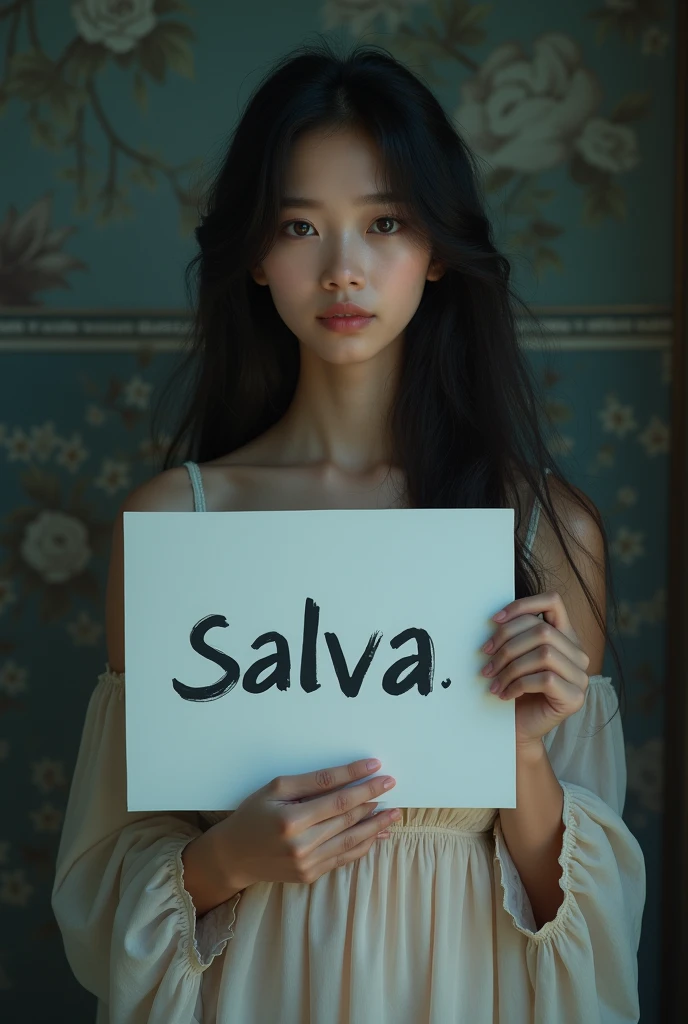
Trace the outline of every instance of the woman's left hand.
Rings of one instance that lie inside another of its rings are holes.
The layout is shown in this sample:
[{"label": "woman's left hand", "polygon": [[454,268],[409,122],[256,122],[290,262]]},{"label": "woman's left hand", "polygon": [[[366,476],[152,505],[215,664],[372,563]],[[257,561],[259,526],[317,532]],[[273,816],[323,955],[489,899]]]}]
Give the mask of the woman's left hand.
[{"label": "woman's left hand", "polygon": [[[500,623],[492,638],[481,649],[491,656],[491,661],[481,672],[493,679],[490,690],[503,700],[515,698],[516,738],[517,748],[537,745],[543,736],[559,723],[580,709],[585,701],[589,680],[586,670],[590,661],[571,625],[563,600],[557,591],[517,599],[492,618]],[[541,612],[545,619],[537,618]]]}]

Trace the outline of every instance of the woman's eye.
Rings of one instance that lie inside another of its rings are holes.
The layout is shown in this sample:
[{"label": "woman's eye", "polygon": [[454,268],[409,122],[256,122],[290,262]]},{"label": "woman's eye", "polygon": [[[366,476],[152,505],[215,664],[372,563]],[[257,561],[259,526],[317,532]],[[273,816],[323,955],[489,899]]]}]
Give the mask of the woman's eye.
[{"label": "woman's eye", "polygon": [[[295,225],[299,228],[305,227],[306,229],[312,227],[309,223],[305,221],[293,220],[283,225],[283,229],[286,233],[286,229]],[[393,222],[401,225],[402,222],[397,218],[389,216],[383,216],[376,219],[373,223],[376,224],[381,221],[386,222]],[[393,231],[385,230],[383,231],[373,232],[384,235],[389,235],[399,233],[398,231]],[[304,233],[297,232],[287,237],[295,237],[304,238],[310,236]]]},{"label": "woman's eye", "polygon": [[[292,221],[283,225],[283,229],[286,233],[286,230],[296,224],[299,227],[312,227],[307,222],[303,221]],[[308,237],[304,234],[297,233],[296,235],[292,235],[291,237]]]},{"label": "woman's eye", "polygon": [[[384,216],[376,219],[374,223],[378,223],[380,221],[395,222],[398,224],[402,223],[396,218],[389,216]],[[394,234],[399,233],[396,231],[385,231],[381,234]]]}]

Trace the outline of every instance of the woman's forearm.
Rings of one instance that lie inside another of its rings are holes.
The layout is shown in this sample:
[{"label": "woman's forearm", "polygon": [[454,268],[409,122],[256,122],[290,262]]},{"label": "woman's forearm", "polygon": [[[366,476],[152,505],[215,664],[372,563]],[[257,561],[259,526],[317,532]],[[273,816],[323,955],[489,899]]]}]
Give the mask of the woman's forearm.
[{"label": "woman's forearm", "polygon": [[213,836],[209,830],[191,841],[182,851],[182,862],[184,866],[184,887],[191,897],[195,907],[197,919],[206,913],[225,902],[241,890],[241,886],[232,881],[220,865]]},{"label": "woman's forearm", "polygon": [[516,774],[517,807],[500,809],[501,828],[510,854],[529,898],[537,928],[554,919],[565,895],[559,885],[562,870],[558,860],[561,853],[564,825],[562,820],[563,804],[563,790],[553,771],[544,744],[540,740],[527,749],[517,749]]}]

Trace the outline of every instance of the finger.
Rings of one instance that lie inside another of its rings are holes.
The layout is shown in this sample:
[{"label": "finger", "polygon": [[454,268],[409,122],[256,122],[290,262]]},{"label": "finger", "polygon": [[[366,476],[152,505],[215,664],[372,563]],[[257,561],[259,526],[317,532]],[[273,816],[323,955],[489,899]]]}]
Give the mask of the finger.
[{"label": "finger", "polygon": [[378,804],[366,803],[343,814],[312,826],[303,836],[306,851],[319,859],[321,855],[319,849],[326,845],[330,840],[345,843],[343,838],[350,832],[358,843],[370,835],[376,834],[400,816],[398,809],[385,809],[371,814],[365,809]]},{"label": "finger", "polygon": [[296,833],[296,844],[302,856],[306,856],[327,840],[345,829],[353,826],[363,819],[367,819],[373,816],[379,802],[374,801],[364,803],[351,809],[337,818],[330,818],[323,822],[317,823],[305,828],[301,824]]},{"label": "finger", "polygon": [[376,759],[361,759],[349,763],[302,774],[279,776],[272,780],[268,785],[274,799],[289,801],[311,797],[364,778],[380,768],[380,761]]},{"label": "finger", "polygon": [[534,616],[522,615],[504,625],[498,627],[482,647],[481,650],[486,653],[492,654],[508,640],[538,625],[542,620]]},{"label": "finger", "polygon": [[326,841],[314,850],[310,859],[313,865],[321,872],[326,871],[347,862],[349,854],[365,843],[372,844],[378,834],[400,817],[399,809],[380,811],[367,819]]},{"label": "finger", "polygon": [[315,797],[300,804],[295,812],[300,827],[304,829],[329,819],[341,817],[367,801],[376,799],[394,787],[395,780],[388,775],[369,778],[359,783],[320,797]]},{"label": "finger", "polygon": [[573,634],[567,610],[562,597],[558,591],[550,591],[517,599],[508,604],[492,618],[501,623],[507,622],[519,616],[528,614],[536,616],[544,614],[546,621],[550,622],[554,627],[568,634]]},{"label": "finger", "polygon": [[498,675],[507,663],[524,654],[539,647],[555,649],[582,671],[586,670],[590,662],[589,656],[566,636],[545,621],[537,620],[535,624],[524,629],[518,629],[517,624],[520,619],[511,624],[510,637],[507,632],[497,631],[494,638],[494,648],[490,653],[492,669],[490,673],[484,671],[484,674]]},{"label": "finger", "polygon": [[332,855],[326,862],[320,862],[305,870],[305,880],[311,883],[321,876],[334,869],[355,861],[359,860],[368,853],[375,842],[378,836],[372,836],[345,853]]},{"label": "finger", "polygon": [[587,674],[569,661],[567,657],[557,649],[548,645],[543,645],[509,662],[494,676],[490,689],[494,693],[501,693],[514,681],[519,677],[540,672],[550,672],[570,682],[582,690],[586,690],[589,684],[589,680]]},{"label": "finger", "polygon": [[514,699],[526,693],[542,693],[550,703],[555,712],[565,714],[570,714],[580,709],[584,704],[587,692],[553,673],[549,672],[543,672],[519,678],[508,686],[499,695],[502,700]]}]

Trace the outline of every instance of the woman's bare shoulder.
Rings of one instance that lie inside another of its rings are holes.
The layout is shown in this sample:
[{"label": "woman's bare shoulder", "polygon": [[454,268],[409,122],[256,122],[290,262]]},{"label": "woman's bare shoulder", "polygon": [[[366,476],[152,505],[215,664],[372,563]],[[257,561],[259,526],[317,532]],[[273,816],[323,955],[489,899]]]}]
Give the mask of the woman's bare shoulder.
[{"label": "woman's bare shoulder", "polygon": [[590,495],[567,479],[562,479],[550,475],[547,480],[547,486],[552,506],[559,522],[569,531],[573,531],[579,537],[585,534],[599,534],[598,520],[600,513]]},{"label": "woman's bare shoulder", "polygon": [[[582,541],[590,543],[597,549],[599,545],[598,512],[590,496],[567,479],[561,478],[554,474],[540,476],[540,488],[547,494],[559,526],[568,534],[572,534]],[[520,506],[521,518],[519,533],[524,540],[534,509],[536,494],[524,475],[517,469],[513,469],[514,487],[507,490],[513,507]],[[552,559],[558,562],[562,555],[560,543],[549,521],[548,513],[543,510],[535,539],[534,553],[541,559]]]},{"label": "woman's bare shoulder", "polygon": [[193,511],[193,494],[187,469],[182,466],[162,471],[131,490],[122,501],[113,526],[106,594],[106,642],[110,667],[117,672],[124,672],[124,546],[123,513],[134,511],[156,512],[177,511]]},{"label": "woman's bare shoulder", "polygon": [[121,502],[120,511],[194,511],[193,492],[189,475],[185,466],[167,468],[132,489]]}]

